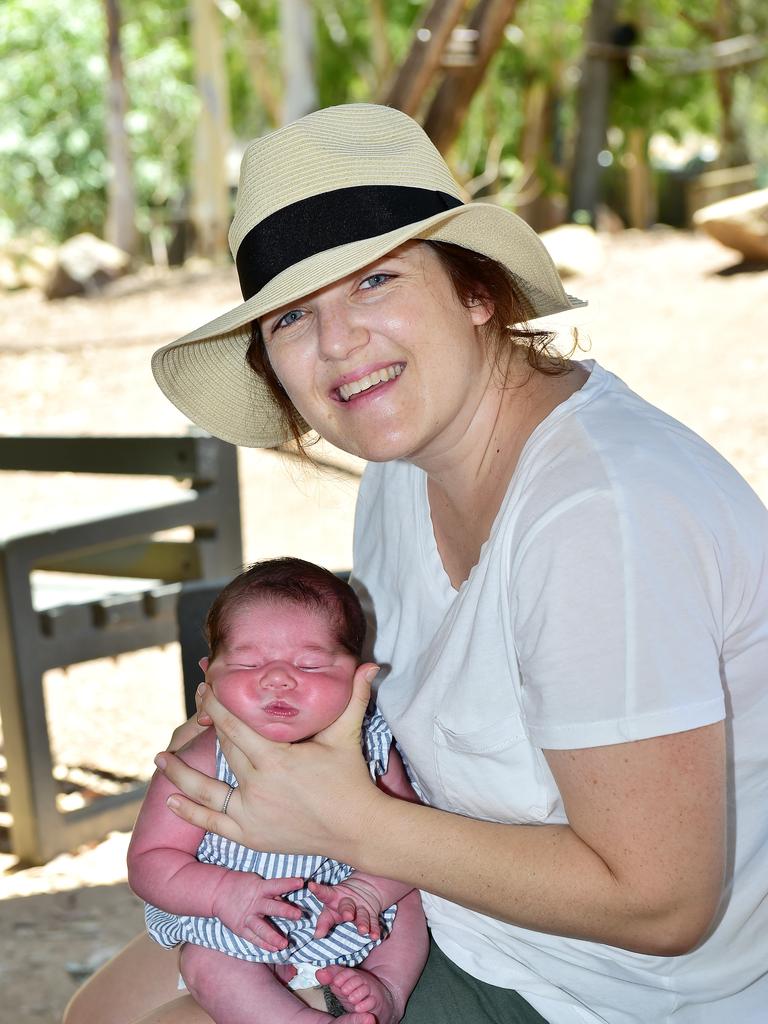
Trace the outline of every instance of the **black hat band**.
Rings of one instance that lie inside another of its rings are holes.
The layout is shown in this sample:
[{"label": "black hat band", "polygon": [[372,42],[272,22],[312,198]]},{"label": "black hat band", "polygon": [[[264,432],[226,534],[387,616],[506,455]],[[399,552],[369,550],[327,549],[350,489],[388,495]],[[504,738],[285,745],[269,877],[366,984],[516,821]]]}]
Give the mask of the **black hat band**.
[{"label": "black hat band", "polygon": [[256,294],[272,279],[291,266],[317,253],[349,243],[375,237],[463,205],[459,199],[445,192],[406,186],[371,185],[343,188],[309,197],[287,206],[266,218],[249,231],[238,248],[236,263],[242,293],[245,301]]}]

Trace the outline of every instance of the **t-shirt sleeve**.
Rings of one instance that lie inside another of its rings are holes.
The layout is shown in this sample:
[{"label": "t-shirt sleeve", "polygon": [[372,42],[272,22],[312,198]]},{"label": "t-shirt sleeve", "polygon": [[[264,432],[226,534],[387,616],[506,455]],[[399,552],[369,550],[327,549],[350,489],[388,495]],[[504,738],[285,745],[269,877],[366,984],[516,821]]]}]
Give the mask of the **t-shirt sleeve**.
[{"label": "t-shirt sleeve", "polygon": [[697,521],[694,511],[669,496],[633,493],[630,500],[616,488],[590,491],[561,511],[543,516],[518,546],[510,566],[510,605],[522,687],[522,705],[529,737],[540,748],[566,749],[611,744],[687,730],[724,718],[724,697],[719,665],[722,642],[722,596],[715,546]]}]

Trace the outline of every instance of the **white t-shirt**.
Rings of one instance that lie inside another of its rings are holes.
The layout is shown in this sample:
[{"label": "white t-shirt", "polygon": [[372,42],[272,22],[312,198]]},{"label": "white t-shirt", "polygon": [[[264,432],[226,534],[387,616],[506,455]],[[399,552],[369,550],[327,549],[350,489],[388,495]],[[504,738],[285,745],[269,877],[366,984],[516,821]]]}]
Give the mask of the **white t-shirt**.
[{"label": "white t-shirt", "polygon": [[360,491],[355,531],[355,581],[362,598],[373,609],[374,657],[383,667],[377,700],[405,754],[424,800],[437,807],[489,820],[529,824],[566,822],[563,803],[541,750],[591,747],[683,731],[727,718],[729,752],[729,878],[717,928],[695,951],[675,958],[656,957],[514,927],[425,893],[422,899],[436,942],[455,963],[480,980],[519,991],[552,1024],[584,1023],[763,1024],[768,1020],[768,574],[768,513],[748,485],[726,461],[691,431],[639,398],[613,375],[588,361],[589,381],[539,425],[527,443],[478,563],[457,592],[442,567],[432,531],[424,472],[404,462],[368,465]]}]

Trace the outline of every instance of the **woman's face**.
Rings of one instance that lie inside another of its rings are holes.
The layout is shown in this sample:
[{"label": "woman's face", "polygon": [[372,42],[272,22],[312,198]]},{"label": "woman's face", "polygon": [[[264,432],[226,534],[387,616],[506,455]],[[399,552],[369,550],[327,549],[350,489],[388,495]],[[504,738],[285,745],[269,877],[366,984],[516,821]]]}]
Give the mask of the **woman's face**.
[{"label": "woman's face", "polygon": [[247,602],[233,609],[226,619],[226,635],[214,659],[203,658],[200,663],[217,697],[225,707],[266,738],[287,742],[295,742],[314,735],[336,720],[349,703],[357,660],[338,642],[327,616],[318,610],[279,600]]},{"label": "woman's face", "polygon": [[448,448],[463,434],[488,383],[490,366],[478,328],[493,314],[489,304],[462,305],[437,255],[426,245],[412,241],[350,276],[260,319],[267,354],[277,376],[301,415],[327,440],[345,450],[374,462],[404,457],[421,465]]}]

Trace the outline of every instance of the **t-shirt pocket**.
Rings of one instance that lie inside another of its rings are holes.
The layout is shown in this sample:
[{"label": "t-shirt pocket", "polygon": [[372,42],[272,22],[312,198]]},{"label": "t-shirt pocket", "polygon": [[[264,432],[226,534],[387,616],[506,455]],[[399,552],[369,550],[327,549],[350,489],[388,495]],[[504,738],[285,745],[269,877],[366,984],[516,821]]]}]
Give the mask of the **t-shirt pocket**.
[{"label": "t-shirt pocket", "polygon": [[513,823],[539,823],[548,818],[560,800],[557,789],[541,752],[530,744],[519,717],[513,715],[469,731],[459,731],[436,716],[433,721],[433,735],[436,773],[444,800],[440,802],[444,809],[486,820]]}]

